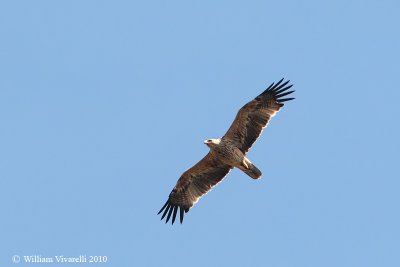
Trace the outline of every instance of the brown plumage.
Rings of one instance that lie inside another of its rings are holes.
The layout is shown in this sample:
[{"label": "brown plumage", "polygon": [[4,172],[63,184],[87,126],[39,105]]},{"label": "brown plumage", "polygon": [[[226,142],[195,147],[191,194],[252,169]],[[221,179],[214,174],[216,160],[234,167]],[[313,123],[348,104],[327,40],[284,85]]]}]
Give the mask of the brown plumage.
[{"label": "brown plumage", "polygon": [[277,84],[273,83],[261,94],[241,108],[232,124],[224,136],[219,139],[209,139],[204,142],[210,147],[210,152],[200,161],[188,170],[183,173],[170,194],[167,201],[158,213],[163,212],[161,220],[166,216],[166,224],[172,218],[172,225],[175,221],[176,217],[179,208],[180,220],[182,224],[184,215],[199,199],[221,181],[229,172],[234,166],[243,171],[253,179],[257,179],[261,177],[261,171],[247,159],[246,154],[260,135],[263,129],[268,123],[271,118],[284,106],[283,102],[295,99],[293,98],[281,98],[290,94],[295,91],[287,91],[293,85],[287,85],[289,81],[282,83],[282,78]]}]

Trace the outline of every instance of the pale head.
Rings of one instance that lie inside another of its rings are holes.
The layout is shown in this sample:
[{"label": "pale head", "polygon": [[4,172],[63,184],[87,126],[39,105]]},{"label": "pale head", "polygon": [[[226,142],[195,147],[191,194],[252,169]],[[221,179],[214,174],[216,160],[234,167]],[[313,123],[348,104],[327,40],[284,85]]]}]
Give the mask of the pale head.
[{"label": "pale head", "polygon": [[220,144],[221,140],[221,138],[217,138],[219,139],[208,139],[204,141],[204,145],[205,144],[209,147],[211,148]]}]

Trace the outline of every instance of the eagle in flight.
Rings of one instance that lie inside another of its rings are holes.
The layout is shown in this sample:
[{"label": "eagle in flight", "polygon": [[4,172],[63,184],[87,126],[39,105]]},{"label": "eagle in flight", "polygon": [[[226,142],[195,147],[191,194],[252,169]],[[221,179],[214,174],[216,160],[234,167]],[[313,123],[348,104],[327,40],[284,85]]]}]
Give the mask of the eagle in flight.
[{"label": "eagle in flight", "polygon": [[163,212],[161,220],[166,216],[166,224],[172,218],[172,225],[174,223],[179,209],[181,223],[183,222],[184,214],[205,194],[220,182],[234,167],[238,168],[254,179],[259,179],[263,173],[255,166],[251,162],[245,155],[260,135],[263,129],[268,123],[271,118],[284,106],[283,102],[292,100],[295,98],[282,98],[294,92],[295,91],[288,91],[293,85],[288,85],[289,81],[283,82],[282,78],[277,84],[272,83],[265,91],[241,108],[232,124],[226,133],[222,138],[205,140],[204,142],[210,149],[209,153],[202,159],[192,167],[182,174],[169,196],[167,201],[158,213]]}]

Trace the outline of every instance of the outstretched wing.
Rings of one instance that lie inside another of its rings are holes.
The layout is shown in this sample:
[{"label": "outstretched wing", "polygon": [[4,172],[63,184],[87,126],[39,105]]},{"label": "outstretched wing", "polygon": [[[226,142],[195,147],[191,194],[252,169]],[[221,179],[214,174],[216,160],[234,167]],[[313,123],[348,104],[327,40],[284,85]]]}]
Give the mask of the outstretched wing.
[{"label": "outstretched wing", "polygon": [[209,153],[206,156],[191,168],[182,174],[176,185],[171,192],[167,201],[158,213],[159,214],[164,211],[161,220],[167,215],[166,224],[172,216],[172,225],[175,221],[178,209],[180,209],[180,222],[183,223],[184,212],[187,213],[192,206],[199,200],[201,196],[205,194],[209,191],[216,185],[228,174],[232,167],[221,162],[217,157]]},{"label": "outstretched wing", "polygon": [[293,86],[291,85],[287,85],[289,81],[282,83],[283,79],[281,79],[277,84],[273,83],[262,93],[254,99],[242,107],[239,111],[234,121],[222,139],[228,140],[235,143],[235,144],[244,154],[248,151],[260,135],[263,129],[268,123],[271,118],[283,107],[285,101],[293,100],[295,98],[281,98],[290,94],[295,91],[286,91]]}]

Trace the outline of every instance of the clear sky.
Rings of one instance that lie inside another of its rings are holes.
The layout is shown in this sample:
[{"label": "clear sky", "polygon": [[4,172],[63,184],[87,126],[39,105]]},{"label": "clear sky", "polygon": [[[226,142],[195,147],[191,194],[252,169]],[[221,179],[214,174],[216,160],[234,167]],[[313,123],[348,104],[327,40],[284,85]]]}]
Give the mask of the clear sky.
[{"label": "clear sky", "polygon": [[[0,141],[0,266],[14,266],[12,256],[38,255],[42,257],[92,255],[108,256],[108,263],[88,266],[305,266],[363,266],[400,266],[400,199],[399,146],[400,2],[396,0],[370,1],[102,1],[38,1],[0,1]],[[248,156],[263,172],[263,179],[255,181],[236,170],[193,207],[185,217],[184,224],[165,225],[157,214],[180,175],[208,152],[202,140],[223,136],[239,108],[283,76],[294,83],[296,100],[289,102],[271,122]],[[20,266],[34,266],[21,260]]]}]

